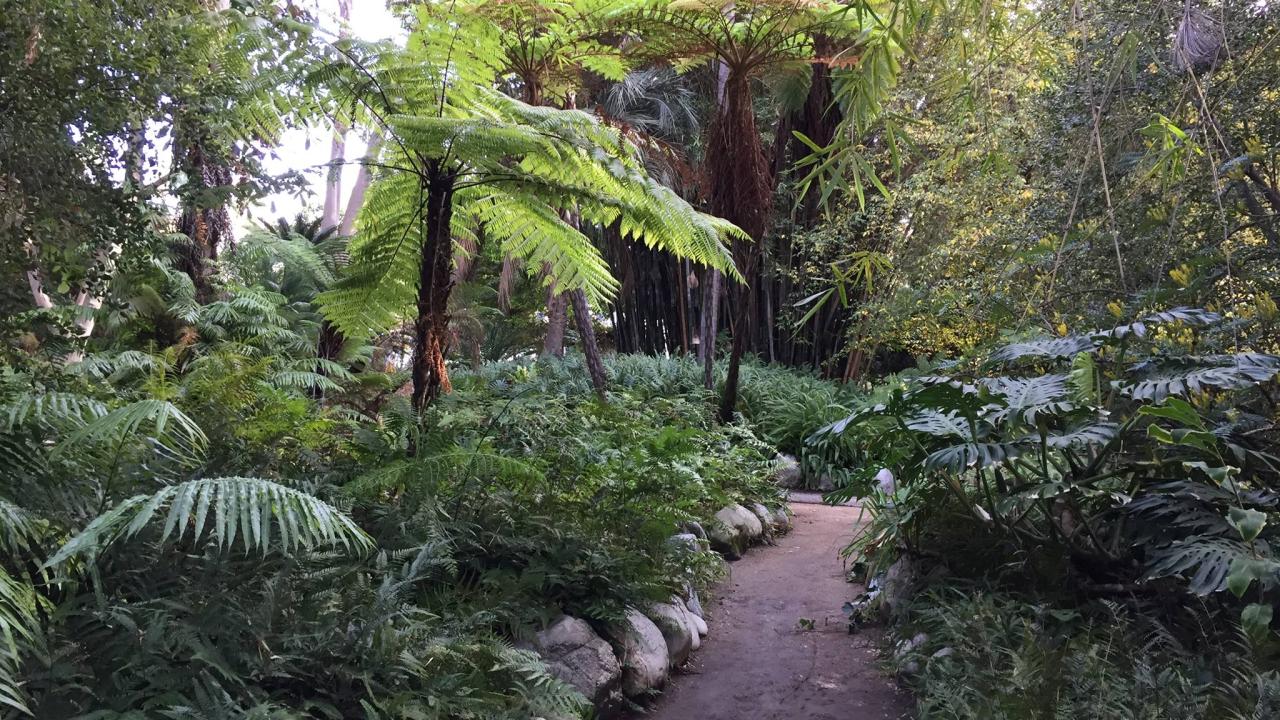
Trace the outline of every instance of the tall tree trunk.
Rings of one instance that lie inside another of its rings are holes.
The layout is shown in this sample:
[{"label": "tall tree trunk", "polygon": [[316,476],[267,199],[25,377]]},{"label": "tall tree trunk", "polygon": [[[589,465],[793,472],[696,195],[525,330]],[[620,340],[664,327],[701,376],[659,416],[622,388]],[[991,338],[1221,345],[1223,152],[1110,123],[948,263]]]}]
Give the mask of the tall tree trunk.
[{"label": "tall tree trunk", "polygon": [[606,398],[607,382],[606,375],[594,329],[589,305],[584,291],[580,289],[569,293],[577,326],[579,330],[588,371],[596,394],[602,401]]},{"label": "tall tree trunk", "polygon": [[[335,225],[338,238],[350,238],[354,233],[356,219],[363,207],[364,199],[372,177],[368,163],[376,158],[380,145],[380,139],[375,137],[368,145],[365,161],[360,167],[340,219]],[[326,319],[321,322],[316,351],[318,358],[329,360],[338,359],[345,344],[345,336],[337,327]],[[322,220],[322,231],[334,226],[328,224],[329,220]],[[331,188],[336,195],[341,185]],[[326,213],[329,199],[326,195]],[[339,142],[335,136],[335,143]]]},{"label": "tall tree trunk", "polygon": [[450,229],[455,176],[436,161],[427,161],[426,210],[424,214],[425,229],[421,247],[412,362],[412,405],[420,413],[436,398],[441,390],[449,392],[451,387],[444,359],[447,348],[449,314],[448,301],[452,286],[452,238]]},{"label": "tall tree trunk", "polygon": [[[330,164],[326,181],[321,223],[319,228],[322,232],[338,227],[342,216],[341,199],[341,177],[345,160],[345,144],[348,128],[340,119],[335,119],[333,135],[331,141]],[[338,34],[341,39],[349,36],[349,23],[351,15],[351,0],[338,0],[338,12],[341,23]]]},{"label": "tall tree trunk", "polygon": [[770,222],[773,185],[772,173],[760,141],[755,119],[749,77],[731,71],[725,82],[722,109],[711,130],[707,153],[710,160],[711,212],[733,222],[750,236],[754,242],[733,241],[733,256],[744,281],[735,285],[731,306],[734,315],[733,342],[720,408],[720,418],[726,421],[730,419],[736,406],[740,366],[752,325],[753,295],[746,286],[758,280],[756,271],[760,250]]},{"label": "tall tree trunk", "polygon": [[347,128],[340,121],[335,123],[334,132],[331,141],[330,161],[326,180],[321,222],[318,229],[322,232],[338,228],[341,220],[341,197],[342,187],[341,176],[345,159],[345,143]]}]

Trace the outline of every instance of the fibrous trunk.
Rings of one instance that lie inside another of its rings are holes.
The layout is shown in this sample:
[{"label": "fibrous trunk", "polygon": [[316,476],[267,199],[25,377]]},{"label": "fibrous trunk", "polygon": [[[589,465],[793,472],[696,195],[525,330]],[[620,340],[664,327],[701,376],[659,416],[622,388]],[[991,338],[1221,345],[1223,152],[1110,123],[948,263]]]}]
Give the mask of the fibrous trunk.
[{"label": "fibrous trunk", "polygon": [[421,412],[436,398],[442,389],[447,393],[451,389],[444,359],[447,348],[449,314],[448,301],[452,286],[452,239],[450,229],[455,177],[436,161],[427,163],[426,182],[426,207],[423,215],[425,224],[422,239],[414,332],[414,345],[412,363],[412,403],[416,411]]},{"label": "fibrous trunk", "polygon": [[733,257],[745,282],[734,284],[731,295],[733,343],[720,408],[720,418],[726,421],[731,419],[736,403],[740,365],[752,330],[754,298],[747,284],[754,281],[762,243],[770,221],[772,200],[772,173],[760,142],[754,115],[749,78],[731,71],[726,81],[723,107],[712,128],[707,150],[712,213],[732,221],[749,235],[753,241],[733,240]]},{"label": "fibrous trunk", "polygon": [[215,194],[211,200],[207,191],[231,187],[232,175],[228,165],[210,156],[200,140],[195,139],[186,145],[180,161],[196,184],[196,192],[184,202],[177,229],[190,240],[186,245],[178,249],[178,265],[192,279],[198,302],[207,303],[212,299],[212,271],[221,245],[232,240],[231,219],[224,201]]},{"label": "fibrous trunk", "polygon": [[580,289],[573,291],[569,294],[585,357],[588,371],[595,391],[598,397],[603,400],[606,392],[606,376],[593,324],[588,302],[584,291]]}]

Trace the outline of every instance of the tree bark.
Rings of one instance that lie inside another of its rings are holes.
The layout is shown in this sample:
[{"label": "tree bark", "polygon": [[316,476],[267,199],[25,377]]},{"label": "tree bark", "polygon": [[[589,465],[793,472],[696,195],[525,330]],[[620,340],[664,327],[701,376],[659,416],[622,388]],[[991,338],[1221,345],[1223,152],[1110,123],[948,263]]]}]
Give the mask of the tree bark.
[{"label": "tree bark", "polygon": [[450,229],[455,176],[434,160],[427,163],[425,225],[421,248],[412,362],[412,405],[421,414],[442,391],[449,392],[451,388],[444,358],[447,347],[449,314],[448,301],[452,286],[452,238]]},{"label": "tree bark", "polygon": [[[345,159],[345,142],[348,131],[347,126],[340,120],[335,119],[333,136],[331,142],[330,164],[326,181],[321,223],[319,228],[321,232],[338,228],[342,216],[341,199],[341,176]],[[341,24],[338,35],[341,39],[349,36],[348,26],[351,14],[351,0],[338,0],[338,8]]]},{"label": "tree bark", "polygon": [[699,353],[703,363],[703,376],[704,387],[709,390],[714,390],[714,371],[716,336],[718,331],[719,299],[721,288],[721,274],[718,270],[710,269],[707,274],[708,276],[703,285],[704,292],[703,297]]},{"label": "tree bark", "polygon": [[772,173],[760,142],[754,114],[749,78],[731,71],[725,81],[722,110],[711,130],[707,153],[712,162],[710,176],[710,205],[713,213],[733,222],[751,237],[752,242],[733,240],[733,255],[744,281],[735,285],[732,309],[734,313],[733,342],[720,409],[721,420],[730,420],[736,404],[740,366],[752,325],[751,311],[755,304],[749,285],[757,280],[755,269],[770,221],[773,186]]},{"label": "tree bark", "polygon": [[589,305],[584,291],[580,289],[572,291],[569,295],[582,344],[587,367],[596,394],[601,401],[606,399],[607,382],[605,370],[599,349],[593,324]]},{"label": "tree bark", "polygon": [[330,161],[326,181],[321,223],[319,227],[320,232],[333,230],[339,227],[341,219],[341,196],[342,188],[341,175],[345,158],[345,140],[348,129],[340,122],[336,122],[331,143]]},{"label": "tree bark", "polygon": [[547,315],[548,321],[543,346],[543,357],[563,358],[565,338],[567,326],[568,300],[565,293],[558,292],[552,284],[547,290]]},{"label": "tree bark", "polygon": [[[178,265],[191,279],[195,289],[197,301],[203,304],[211,301],[213,293],[213,264],[218,258],[220,245],[231,242],[233,238],[230,215],[223,200],[209,205],[208,198],[186,198],[178,224],[178,230],[190,240],[178,253]],[[231,187],[232,179],[231,171],[226,164],[210,156],[200,138],[189,138],[186,143],[179,144],[180,164],[186,168],[199,190],[205,191]]]}]

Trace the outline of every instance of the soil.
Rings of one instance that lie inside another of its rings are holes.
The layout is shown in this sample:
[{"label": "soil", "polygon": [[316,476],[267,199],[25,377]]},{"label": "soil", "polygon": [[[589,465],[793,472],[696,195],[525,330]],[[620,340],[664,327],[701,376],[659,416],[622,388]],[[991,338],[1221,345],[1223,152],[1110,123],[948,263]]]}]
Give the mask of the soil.
[{"label": "soil", "polygon": [[857,508],[793,503],[793,531],[777,540],[777,546],[755,548],[730,566],[730,575],[717,589],[713,601],[703,601],[711,630],[703,645],[641,718],[664,720],[882,720],[909,717],[912,702],[877,665],[878,633],[868,629],[849,636],[842,606],[863,589],[848,582],[838,552],[848,541],[860,514]]}]

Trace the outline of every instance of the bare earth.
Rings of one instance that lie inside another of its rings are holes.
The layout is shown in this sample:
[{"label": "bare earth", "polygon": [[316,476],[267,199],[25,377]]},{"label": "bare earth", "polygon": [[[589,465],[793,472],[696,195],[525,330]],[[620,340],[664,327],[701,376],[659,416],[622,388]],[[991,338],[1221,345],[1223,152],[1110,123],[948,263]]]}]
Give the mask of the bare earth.
[{"label": "bare earth", "polygon": [[[908,717],[911,701],[876,667],[876,635],[867,630],[850,637],[841,607],[862,589],[846,582],[838,552],[848,541],[860,511],[856,508],[793,503],[793,530],[773,547],[756,548],[730,567],[730,574],[707,607],[711,632],[701,648],[644,717],[660,720],[881,720]],[[801,618],[812,619],[815,629],[806,632],[797,626]]]}]

